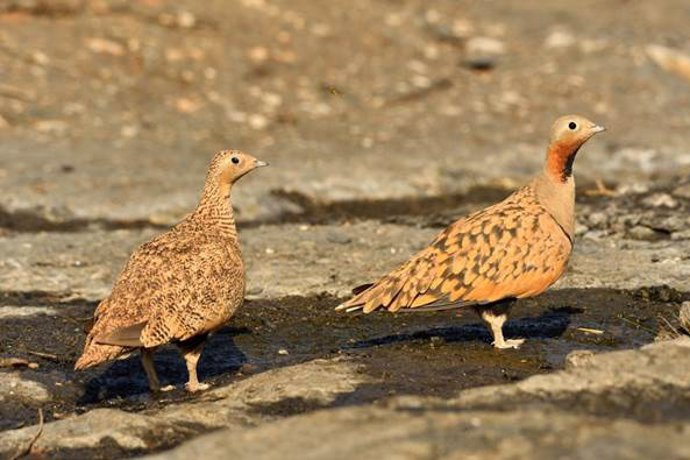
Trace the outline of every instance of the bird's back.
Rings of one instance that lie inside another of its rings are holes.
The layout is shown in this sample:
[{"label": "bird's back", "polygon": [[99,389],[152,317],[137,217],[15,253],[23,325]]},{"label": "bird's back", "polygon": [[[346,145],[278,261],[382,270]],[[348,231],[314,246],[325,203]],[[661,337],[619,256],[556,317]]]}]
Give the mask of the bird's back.
[{"label": "bird's back", "polygon": [[540,201],[535,181],[515,192],[503,201],[457,221],[441,232],[431,244],[394,271],[383,277],[366,290],[338,307],[349,310],[362,309],[365,313],[380,308],[395,311],[406,308],[432,308],[488,303],[511,297],[527,297],[542,292],[562,275],[571,251],[571,243],[568,236]]}]

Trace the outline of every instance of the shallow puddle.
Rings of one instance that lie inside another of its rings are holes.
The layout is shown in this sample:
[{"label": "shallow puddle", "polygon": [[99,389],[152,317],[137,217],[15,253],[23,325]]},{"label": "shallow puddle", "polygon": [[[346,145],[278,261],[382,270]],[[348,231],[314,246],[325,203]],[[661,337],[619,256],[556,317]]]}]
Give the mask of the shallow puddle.
[{"label": "shallow puddle", "polygon": [[[333,312],[339,300],[329,296],[310,298],[293,297],[277,300],[247,302],[229,326],[215,334],[208,343],[200,363],[200,377],[214,385],[222,385],[262,371],[315,359],[344,355],[363,365],[363,370],[379,382],[365,385],[337,400],[336,405],[368,403],[387,396],[404,394],[449,397],[464,388],[509,382],[562,368],[566,354],[576,349],[590,349],[598,352],[637,347],[653,341],[666,319],[672,321],[684,296],[668,288],[630,292],[602,289],[553,291],[534,299],[517,302],[506,328],[506,337],[524,337],[528,341],[518,350],[495,350],[491,347],[489,334],[472,311],[453,312],[350,315]],[[156,363],[162,382],[176,384],[179,389],[158,399],[149,396],[146,380],[137,355],[81,373],[72,372],[72,366],[83,346],[84,330],[95,304],[74,300],[65,304],[48,294],[34,293],[21,295],[6,294],[2,305],[25,306],[52,306],[59,311],[53,316],[40,315],[3,319],[0,334],[0,356],[25,358],[38,363],[40,368],[17,370],[22,378],[43,383],[55,397],[44,408],[47,421],[98,407],[115,407],[136,411],[191,398],[181,388],[186,378],[185,367],[175,348],[167,346],[156,354]],[[0,429],[10,429],[35,423],[36,407],[18,400],[2,404]],[[277,405],[255,408],[270,414],[287,415],[313,410],[303,401],[285,401]]]}]

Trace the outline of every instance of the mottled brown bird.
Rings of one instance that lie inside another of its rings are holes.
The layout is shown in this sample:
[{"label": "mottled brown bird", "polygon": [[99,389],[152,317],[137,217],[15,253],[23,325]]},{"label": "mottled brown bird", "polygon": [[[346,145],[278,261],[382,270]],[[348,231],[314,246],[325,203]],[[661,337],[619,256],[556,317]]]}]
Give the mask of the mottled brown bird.
[{"label": "mottled brown bird", "polygon": [[537,295],[543,292],[564,273],[573,245],[575,184],[572,175],[572,165],[578,151],[587,140],[605,129],[582,117],[570,115],[558,119],[553,126],[544,169],[527,185],[515,192],[503,201],[455,222],[438,235],[432,243],[398,268],[372,284],[356,288],[354,297],[339,306],[336,310],[371,312],[380,308],[390,311],[423,311],[473,307],[487,324],[493,336],[493,345],[498,348],[517,348],[523,343],[522,339],[504,340],[502,328],[513,300]]},{"label": "mottled brown bird", "polygon": [[266,164],[245,153],[233,149],[217,153],[210,165],[202,195],[197,209],[169,231],[140,246],[132,255],[117,279],[111,294],[100,303],[94,314],[94,324],[87,337],[83,353],[74,368],[80,370],[111,360],[136,349],[140,349],[142,362],[152,391],[161,390],[153,362],[153,353],[157,347],[171,342],[180,346],[190,376],[186,388],[192,392],[209,387],[198,382],[196,368],[206,337],[228,321],[243,301],[245,288],[245,270],[240,250],[230,197],[232,184],[249,172]]}]

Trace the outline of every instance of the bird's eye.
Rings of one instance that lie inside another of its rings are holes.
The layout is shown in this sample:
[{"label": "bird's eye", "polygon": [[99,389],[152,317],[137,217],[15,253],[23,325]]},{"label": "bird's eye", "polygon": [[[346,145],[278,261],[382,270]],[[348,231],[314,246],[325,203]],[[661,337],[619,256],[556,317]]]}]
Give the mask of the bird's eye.
[{"label": "bird's eye", "polygon": [[239,164],[240,160],[238,157],[232,157],[231,159],[232,163],[236,165]]},{"label": "bird's eye", "polygon": [[570,130],[575,130],[577,128],[577,124],[574,122],[570,122],[568,126]]}]

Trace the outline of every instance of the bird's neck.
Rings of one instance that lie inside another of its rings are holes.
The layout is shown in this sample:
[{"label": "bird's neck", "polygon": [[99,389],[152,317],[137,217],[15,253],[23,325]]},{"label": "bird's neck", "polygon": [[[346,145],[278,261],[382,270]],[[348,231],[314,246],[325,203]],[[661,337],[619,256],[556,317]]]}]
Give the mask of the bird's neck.
[{"label": "bird's neck", "polygon": [[539,201],[549,213],[563,229],[572,241],[574,234],[575,181],[572,172],[572,164],[580,146],[572,146],[557,144],[552,144],[547,153],[547,158],[544,171],[533,180],[533,186]]},{"label": "bird's neck", "polygon": [[196,210],[190,217],[191,220],[202,225],[210,230],[215,230],[220,231],[221,235],[237,240],[237,234],[233,210],[230,197],[231,191],[231,184],[227,183],[218,183],[218,181],[208,180],[205,186],[200,200]]},{"label": "bird's neck", "polygon": [[547,151],[545,167],[544,172],[555,181],[565,183],[572,177],[572,170],[574,161],[581,144],[575,144],[563,142],[552,142]]}]

